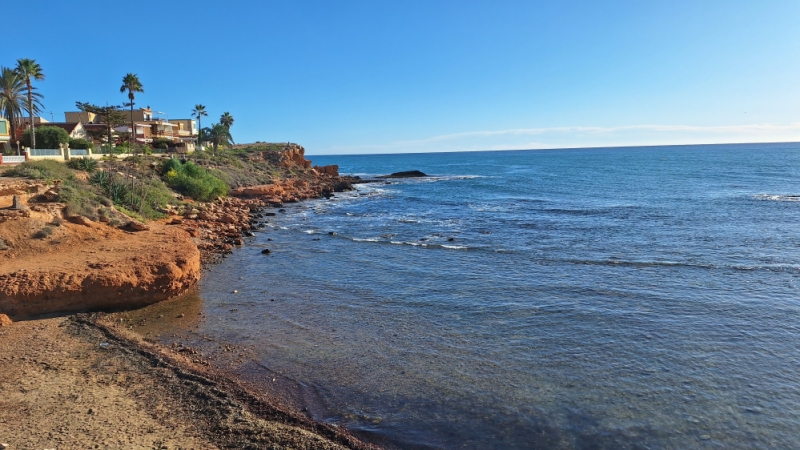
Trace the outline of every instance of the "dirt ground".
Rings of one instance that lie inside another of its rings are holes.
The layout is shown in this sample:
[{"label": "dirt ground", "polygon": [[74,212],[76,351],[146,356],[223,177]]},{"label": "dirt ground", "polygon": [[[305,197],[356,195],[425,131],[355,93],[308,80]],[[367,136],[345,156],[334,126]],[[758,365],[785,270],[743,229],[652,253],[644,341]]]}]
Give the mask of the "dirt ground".
[{"label": "dirt ground", "polygon": [[245,391],[230,380],[208,368],[199,367],[187,356],[129,336],[124,331],[96,325],[91,317],[75,316],[14,323],[0,329],[0,443],[7,444],[9,449],[143,449],[147,448],[190,449],[273,449],[374,449],[330,425],[316,423],[302,416],[273,407],[270,400]]},{"label": "dirt ground", "polygon": [[[218,448],[202,437],[196,427],[179,421],[170,415],[165,404],[148,405],[139,398],[136,391],[157,384],[131,367],[131,362],[121,357],[115,349],[99,346],[105,341],[100,333],[79,332],[69,319],[57,318],[47,320],[20,322],[0,329],[0,340],[3,350],[0,360],[0,441],[9,445],[9,449],[92,448]],[[135,385],[144,383],[138,390]]]}]

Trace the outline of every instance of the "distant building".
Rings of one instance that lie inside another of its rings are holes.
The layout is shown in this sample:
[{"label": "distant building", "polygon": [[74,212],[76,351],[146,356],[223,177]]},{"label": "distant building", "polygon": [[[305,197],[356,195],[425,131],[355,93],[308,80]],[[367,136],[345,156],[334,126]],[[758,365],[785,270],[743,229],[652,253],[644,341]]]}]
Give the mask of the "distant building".
[{"label": "distant building", "polygon": [[197,127],[197,123],[195,119],[171,119],[169,123],[174,123],[179,124],[179,128],[176,130],[178,137],[182,140],[187,138],[190,140],[194,140],[198,133]]},{"label": "distant building", "polygon": [[[148,107],[132,111],[123,109],[119,110],[125,117],[125,124],[114,128],[117,133],[130,133],[130,122],[134,121],[135,138],[138,143],[150,143],[153,139],[160,138],[170,139],[175,143],[193,143],[196,139],[198,133],[196,119],[176,119],[170,120],[153,117],[154,111]],[[79,123],[89,130],[99,129],[100,118],[96,114],[83,111],[65,112],[66,123]]]},{"label": "distant building", "polygon": [[[144,122],[153,120],[153,112],[149,107],[147,108],[134,109],[131,113],[131,109],[120,109],[120,111],[125,117],[125,122],[130,123],[131,121],[136,122]],[[77,111],[73,112],[65,112],[65,121],[69,123],[75,122],[79,122],[83,124],[92,124],[99,123],[99,117],[94,113],[83,111]]]},{"label": "distant building", "polygon": [[11,150],[10,137],[10,126],[8,120],[0,117],[0,152],[8,152]]}]

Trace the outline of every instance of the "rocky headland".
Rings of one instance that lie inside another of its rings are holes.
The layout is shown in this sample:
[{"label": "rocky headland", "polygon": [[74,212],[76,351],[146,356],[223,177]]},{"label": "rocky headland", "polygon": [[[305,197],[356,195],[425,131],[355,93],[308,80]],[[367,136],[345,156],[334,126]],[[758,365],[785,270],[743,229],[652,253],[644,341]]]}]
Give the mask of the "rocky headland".
[{"label": "rocky headland", "polygon": [[59,184],[33,180],[0,177],[0,314],[16,320],[47,314],[137,308],[175,296],[194,285],[200,279],[201,263],[209,263],[231,251],[264,224],[268,209],[278,209],[286,203],[329,196],[334,192],[352,188],[347,178],[339,177],[337,166],[311,167],[301,146],[291,145],[280,151],[258,152],[248,155],[249,160],[261,160],[284,172],[287,176],[273,176],[269,184],[234,187],[229,196],[209,202],[186,201],[178,206],[168,204],[163,210],[165,218],[144,224],[115,211],[111,221],[106,215],[96,221],[71,213],[58,199]]},{"label": "rocky headland", "polygon": [[[162,218],[144,222],[106,204],[101,215],[75,209],[72,193],[57,180],[0,177],[0,329],[2,376],[0,380],[0,443],[16,448],[246,448],[375,449],[332,425],[318,423],[275,398],[265,397],[223,370],[216,369],[189,348],[167,348],[134,333],[111,316],[75,312],[129,310],[165,300],[187,291],[200,279],[203,263],[210,263],[230,252],[287,203],[330,196],[337,191],[349,189],[356,180],[340,177],[336,166],[312,167],[301,146],[289,145],[268,151],[242,153],[237,158],[250,160],[226,174],[233,181],[229,195],[206,203],[175,194],[178,201],[160,207]],[[201,160],[196,163],[214,167],[221,173],[228,168],[222,162]],[[197,311],[182,311],[178,316],[199,315]],[[87,174],[75,173],[77,179],[89,179]]]}]

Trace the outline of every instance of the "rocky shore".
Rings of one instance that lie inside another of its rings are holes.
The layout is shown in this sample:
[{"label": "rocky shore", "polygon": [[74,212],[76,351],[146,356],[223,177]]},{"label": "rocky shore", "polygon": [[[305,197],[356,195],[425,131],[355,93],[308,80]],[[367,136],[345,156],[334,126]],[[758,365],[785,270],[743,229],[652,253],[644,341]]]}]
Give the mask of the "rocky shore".
[{"label": "rocky shore", "polygon": [[145,224],[136,221],[120,226],[65,215],[63,205],[48,201],[47,195],[55,186],[28,180],[0,178],[0,339],[4,346],[0,356],[0,442],[12,448],[253,448],[374,449],[336,427],[315,422],[283,405],[279,399],[264,397],[181,349],[165,348],[138,336],[101,315],[64,316],[79,311],[110,311],[137,308],[176,296],[193,286],[200,279],[202,263],[211,263],[231,251],[287,203],[328,196],[351,187],[351,180],[340,177],[335,166],[310,169],[310,164],[296,148],[281,155],[279,162],[289,167],[308,166],[300,175],[273,180],[270,184],[233,188],[231,197],[167,210],[168,218]]}]

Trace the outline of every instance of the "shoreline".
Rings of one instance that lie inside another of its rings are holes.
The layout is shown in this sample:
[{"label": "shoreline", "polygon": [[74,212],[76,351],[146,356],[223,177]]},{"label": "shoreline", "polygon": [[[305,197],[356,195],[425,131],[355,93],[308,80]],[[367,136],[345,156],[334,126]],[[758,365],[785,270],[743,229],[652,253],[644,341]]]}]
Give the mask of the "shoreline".
[{"label": "shoreline", "polygon": [[[31,446],[85,448],[100,444],[113,448],[136,447],[165,448],[265,448],[274,445],[284,448],[375,450],[379,447],[363,443],[346,431],[308,418],[291,410],[280,399],[267,396],[248,389],[222,371],[206,365],[190,352],[169,349],[140,337],[122,327],[104,322],[102,314],[80,314],[72,316],[21,322],[0,329],[6,352],[1,358],[4,375],[1,382],[0,437],[11,448],[26,448]],[[37,345],[30,345],[31,339],[36,339]]]},{"label": "shoreline", "polygon": [[[105,313],[83,314],[81,310],[109,310],[128,311],[174,298],[196,285],[206,268],[223,258],[276,212],[264,211],[287,203],[325,197],[350,186],[352,179],[324,172],[314,176],[235,190],[231,196],[145,226],[140,230],[119,230],[106,224],[65,222],[57,227],[55,243],[49,247],[20,233],[11,253],[0,260],[0,319],[0,338],[7,349],[2,358],[5,376],[0,383],[0,423],[0,439],[16,448],[38,442],[47,447],[80,446],[107,441],[100,434],[114,435],[114,428],[98,426],[96,436],[84,429],[68,431],[85,420],[73,411],[76,401],[63,402],[65,392],[80,391],[87,380],[103,378],[106,382],[90,388],[100,396],[119,398],[128,408],[102,408],[115,421],[125,421],[131,408],[141,423],[164,419],[162,410],[150,410],[156,392],[132,392],[149,384],[168,394],[168,409],[178,413],[171,428],[154,433],[161,436],[145,446],[166,442],[198,448],[261,448],[269,444],[292,448],[329,448],[378,449],[375,444],[365,444],[346,431],[311,418],[295,410],[280,398],[259,394],[221,368],[215,368],[185,348],[168,348],[104,319]],[[3,221],[4,237],[9,236],[9,223],[28,230],[51,222],[58,214],[56,207],[32,203],[27,216]],[[95,360],[95,364],[78,369],[79,376],[66,379],[74,385],[54,391],[50,387],[64,376],[51,368],[74,365],[74,351],[83,359]],[[50,188],[27,180],[12,180],[20,185],[4,190],[3,195],[21,194],[26,201]],[[110,352],[124,367],[108,377],[103,366]],[[53,405],[46,415],[36,415],[38,401]],[[128,430],[127,445],[143,436],[136,430]],[[55,340],[42,340],[45,333],[59,335]],[[31,413],[20,424],[19,410]],[[26,380],[38,380],[37,386],[25,387]],[[136,385],[123,381],[141,378]],[[90,415],[99,408],[89,406]],[[159,428],[151,423],[148,430]]]}]

